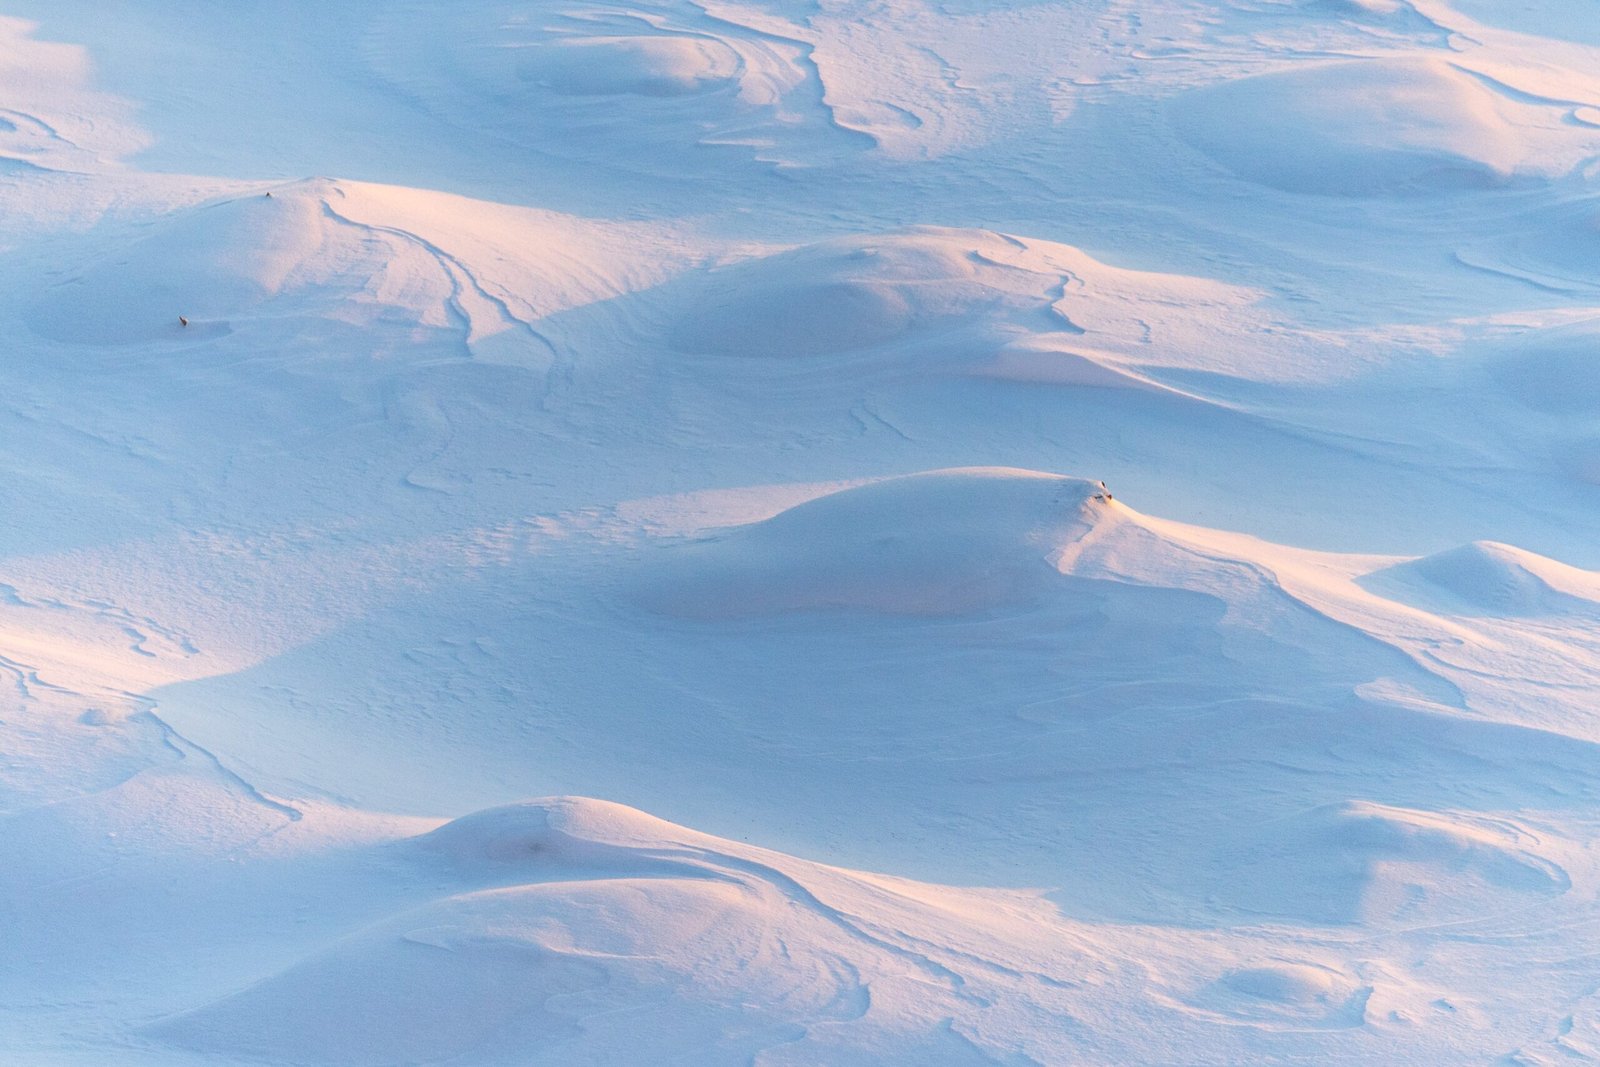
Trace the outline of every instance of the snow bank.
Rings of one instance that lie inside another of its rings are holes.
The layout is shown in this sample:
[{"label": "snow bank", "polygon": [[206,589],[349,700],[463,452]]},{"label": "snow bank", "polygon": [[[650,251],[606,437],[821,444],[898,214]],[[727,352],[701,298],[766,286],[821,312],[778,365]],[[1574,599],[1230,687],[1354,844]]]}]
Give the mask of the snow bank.
[{"label": "snow bank", "polygon": [[976,468],[919,474],[834,493],[790,509],[764,522],[725,533],[709,542],[690,546],[647,584],[642,596],[653,609],[695,619],[807,610],[850,609],[906,615],[956,615],[1030,601],[1057,575],[1050,558],[1067,542],[1084,537],[1101,521],[1117,522],[1111,502],[1097,500],[1098,486],[1084,480],[1010,469]]},{"label": "snow bank", "polygon": [[[146,1027],[146,1034],[170,1045],[212,1054],[353,1067],[459,1059],[530,1064],[636,1060],[645,1046],[650,1060],[871,1063],[884,1054],[953,1063],[983,1062],[973,1045],[939,1023],[963,1005],[951,971],[900,946],[893,932],[875,933],[825,903],[808,884],[839,882],[859,899],[894,896],[777,856],[785,869],[766,864],[760,851],[698,835],[617,805],[558,797],[468,816],[418,840],[413,851],[435,879],[498,877],[493,887],[449,894],[361,931],[232,996]],[[607,856],[607,870],[596,872],[592,860]]]},{"label": "snow bank", "polygon": [[1444,612],[1516,617],[1600,614],[1600,574],[1576,568],[1509,545],[1484,541],[1465,545],[1387,569],[1371,576],[1379,587],[1396,589],[1409,600],[1420,600]]},{"label": "snow bank", "polygon": [[1221,1016],[1239,1025],[1290,1026],[1311,1030],[1361,1027],[1367,1023],[1367,1007],[1374,989],[1346,973],[1326,965],[1286,960],[1274,960],[1231,970],[1192,995],[1188,1003]]},{"label": "snow bank", "polygon": [[381,77],[453,125],[484,132],[545,153],[703,178],[716,185],[737,171],[737,158],[803,165],[868,141],[832,125],[800,30],[777,17],[734,8],[713,15],[690,5],[649,5],[612,11],[533,13],[506,3],[447,9],[411,2],[392,5],[373,19],[363,42],[366,59]]},{"label": "snow bank", "polygon": [[1059,385],[1162,389],[1138,372],[1143,364],[1193,366],[1201,346],[1194,332],[1196,320],[1210,320],[1206,328],[1244,327],[1255,293],[1203,279],[1122,269],[1104,264],[1074,246],[980,230],[918,227],[886,233],[839,238],[737,263],[711,274],[689,294],[667,337],[678,352],[776,363],[773,372],[811,373],[853,386],[887,369],[915,377],[944,371]]},{"label": "snow bank", "polygon": [[842,238],[740,264],[724,271],[673,329],[671,343],[681,351],[758,358],[796,358],[853,351],[894,342],[914,333],[992,334],[1016,319],[1039,328],[1064,325],[1049,309],[1063,277],[1016,262],[1022,244],[994,233],[928,228],[875,236]]},{"label": "snow bank", "polygon": [[1416,811],[1362,801],[1348,801],[1303,812],[1268,828],[1272,838],[1259,844],[1240,861],[1238,900],[1247,909],[1308,923],[1369,924],[1444,922],[1477,917],[1485,906],[1504,907],[1519,897],[1525,906],[1566,891],[1572,883],[1560,863],[1540,853],[1536,836],[1510,822],[1487,820],[1457,813]]},{"label": "snow bank", "polygon": [[1291,192],[1340,196],[1417,195],[1493,188],[1523,173],[1552,174],[1552,166],[1539,159],[1524,127],[1531,106],[1518,103],[1473,74],[1444,60],[1427,56],[1310,63],[1190,92],[1173,102],[1172,117],[1183,137],[1242,178]]},{"label": "snow bank", "polygon": [[292,320],[335,321],[361,328],[387,324],[405,329],[448,329],[451,279],[425,251],[397,236],[343,220],[332,207],[343,195],[336,182],[307,181],[195,208],[158,223],[153,234],[128,243],[49,287],[31,306],[26,319],[36,334],[63,342],[111,345],[217,337],[250,321]]}]

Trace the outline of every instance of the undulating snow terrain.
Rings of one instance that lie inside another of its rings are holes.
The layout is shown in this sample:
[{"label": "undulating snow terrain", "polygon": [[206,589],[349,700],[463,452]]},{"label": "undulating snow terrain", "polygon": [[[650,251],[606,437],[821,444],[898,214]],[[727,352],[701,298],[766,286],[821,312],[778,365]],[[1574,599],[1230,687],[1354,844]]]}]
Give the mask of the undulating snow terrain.
[{"label": "undulating snow terrain", "polygon": [[843,1065],[1562,1064],[1600,1061],[1600,8],[1591,0],[314,0],[0,0],[0,1063],[23,1065]]}]

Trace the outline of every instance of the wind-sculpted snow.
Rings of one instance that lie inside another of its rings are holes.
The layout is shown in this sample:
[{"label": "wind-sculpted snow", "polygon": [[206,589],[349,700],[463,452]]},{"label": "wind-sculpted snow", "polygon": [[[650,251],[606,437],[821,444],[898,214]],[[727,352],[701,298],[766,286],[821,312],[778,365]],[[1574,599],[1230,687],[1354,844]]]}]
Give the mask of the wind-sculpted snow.
[{"label": "wind-sculpted snow", "polygon": [[[31,329],[50,340],[101,345],[195,342],[249,328],[278,344],[303,342],[307,331],[359,330],[385,339],[365,342],[371,347],[447,346],[464,333],[469,343],[486,342],[510,331],[536,352],[521,362],[548,361],[549,343],[529,333],[532,319],[615,294],[660,272],[606,253],[629,236],[601,225],[575,235],[582,227],[558,216],[498,218],[493,206],[453,202],[445,197],[319,179],[275,186],[193,208],[49,285],[26,313]],[[473,261],[504,255],[507,243],[560,241],[558,249],[518,249],[517,269],[508,276],[481,277],[451,248],[466,249]],[[445,233],[433,241],[442,219]]]},{"label": "wind-sculpted snow", "polygon": [[595,7],[536,13],[519,4],[491,3],[440,11],[434,4],[396,4],[375,19],[364,40],[370,63],[389,81],[447,120],[542,152],[608,162],[623,159],[633,166],[674,175],[704,174],[709,160],[721,158],[724,168],[740,157],[768,164],[810,165],[812,152],[828,156],[857,148],[855,136],[837,127],[819,104],[821,91],[808,46],[783,19],[752,8],[747,14],[733,9],[716,14],[691,3],[666,2],[623,8]]},{"label": "wind-sculpted snow", "polygon": [[[1445,812],[1417,812],[1353,800],[1300,813],[1273,827],[1272,834],[1241,849],[1236,870],[1253,910],[1314,923],[1382,925],[1469,920],[1510,899],[1525,898],[1525,904],[1566,892],[1572,886],[1562,866],[1539,854],[1537,836],[1508,823]],[[1301,887],[1292,897],[1271,890],[1288,884]]]},{"label": "wind-sculpted snow", "polygon": [[1573,614],[1600,616],[1600,574],[1575,568],[1502,544],[1481,541],[1397,566],[1371,576],[1425,596],[1430,591],[1458,611],[1503,617]]},{"label": "wind-sculpted snow", "polygon": [[1199,992],[1190,1002],[1197,1008],[1216,1012],[1220,1016],[1265,1027],[1275,1026],[1310,1029],[1337,1029],[1362,1026],[1366,1021],[1366,1009],[1373,991],[1333,969],[1298,962],[1272,961],[1260,966],[1242,968],[1229,972]]},{"label": "wind-sculpted snow", "polygon": [[768,359],[847,354],[893,343],[913,335],[948,345],[952,337],[986,327],[999,337],[1019,327],[1076,329],[1064,311],[1051,307],[1066,278],[1050,271],[1022,242],[996,234],[925,229],[873,238],[845,238],[733,266],[719,273],[673,330],[672,344],[681,351]]},{"label": "wind-sculpted snow", "polygon": [[[150,1031],[165,1040],[209,1051],[315,1063],[370,1064],[462,1057],[553,1063],[634,1056],[641,1024],[651,1030],[651,1056],[726,1062],[774,1055],[787,1062],[818,1056],[864,1063],[884,1043],[946,1062],[983,1062],[973,1042],[899,1015],[917,993],[949,1013],[970,1005],[959,975],[917,953],[909,937],[875,935],[755,850],[709,839],[614,805],[565,798],[480,813],[424,836],[409,853],[433,878],[455,883],[461,890],[370,928],[235,996],[157,1025]],[[841,884],[856,897],[893,891],[774,856],[829,898]],[[351,1017],[352,993],[366,1006]]]},{"label": "wind-sculpted snow", "polygon": [[0,66],[0,161],[18,166],[71,170],[126,155],[144,146],[144,138],[136,126],[129,103],[97,90],[92,81],[93,59],[78,44],[38,38],[33,32],[36,25],[10,15],[0,17],[0,41],[7,58]]},{"label": "wind-sculpted snow", "polygon": [[0,31],[0,899],[0,1060],[43,1067],[463,1064],[1411,1064],[1591,1062],[1600,1056],[1600,968],[1590,947],[1600,875],[1600,331],[1600,32],[1583,0],[657,1],[553,6],[494,0],[252,4],[10,0]]},{"label": "wind-sculpted snow", "polygon": [[201,207],[47,289],[29,312],[31,328],[52,340],[104,345],[215,337],[256,318],[341,320],[359,329],[380,326],[387,317],[408,329],[444,331],[448,326],[449,280],[438,266],[400,240],[348,224],[335,214],[327,200],[340,194],[332,183],[314,182]]},{"label": "wind-sculpted snow", "polygon": [[1050,552],[1088,535],[1100,521],[1117,522],[1102,491],[1093,483],[1030,472],[982,469],[929,473],[848,490],[795,507],[767,521],[699,546],[698,556],[646,598],[661,611],[700,618],[846,608],[905,615],[955,615],[1032,601],[1051,573]]},{"label": "wind-sculpted snow", "polygon": [[[1034,893],[950,889],[834,869],[673,826],[619,805],[575,798],[553,798],[476,813],[386,850],[386,861],[422,874],[435,894],[325,945],[285,969],[222,999],[151,1023],[142,1032],[161,1047],[250,1060],[337,1064],[449,1061],[544,1063],[634,1058],[645,1032],[652,1058],[679,1057],[702,1063],[985,1063],[1020,1054],[1037,1063],[1084,1058],[1111,1064],[1137,1053],[1176,1056],[1202,1033],[1225,1055],[1264,1050],[1418,1047],[1413,1031],[1394,1031],[1381,1020],[1449,1012],[1423,975],[1342,963],[1337,947],[1292,944],[1272,929],[1241,932],[1234,947],[1208,946],[1201,932],[1133,926],[1101,927],[1065,920]],[[1358,856],[1332,883],[1356,878],[1369,888],[1362,907],[1416,911],[1417,900],[1400,892],[1411,869],[1440,862],[1454,881],[1549,891],[1553,867],[1502,841],[1511,831],[1356,803],[1301,819],[1319,846],[1304,857]],[[1019,1018],[1055,1015],[1088,996],[1141,987],[1153,1002],[1138,1034],[1083,1016],[1070,1028],[1011,1029]]]},{"label": "wind-sculpted snow", "polygon": [[707,276],[672,326],[668,342],[684,354],[735,357],[753,362],[782,361],[774,370],[826,378],[830,368],[847,364],[853,378],[867,379],[874,371],[922,377],[958,372],[1022,381],[1160,390],[1141,373],[1141,365],[1195,366],[1197,313],[1241,324],[1255,321],[1251,291],[1186,277],[1111,268],[1073,247],[983,231],[921,227],[874,236],[842,238],[731,265]]},{"label": "wind-sculpted snow", "polygon": [[517,77],[562,95],[612,95],[628,93],[650,96],[671,96],[708,90],[732,83],[739,67],[738,54],[722,43],[685,37],[572,37],[528,50],[532,53],[519,59]]},{"label": "wind-sculpted snow", "polygon": [[[1561,292],[1593,293],[1600,277],[1600,201],[1586,191],[1559,204],[1523,215],[1514,229],[1489,239],[1475,239],[1461,247],[1460,258],[1469,265]],[[1600,130],[1600,113],[1596,113],[1596,128]]]},{"label": "wind-sculpted snow", "polygon": [[1183,135],[1240,176],[1288,191],[1341,196],[1410,195],[1492,188],[1524,176],[1558,177],[1583,156],[1551,147],[1555,137],[1582,145],[1584,154],[1595,152],[1600,140],[1582,130],[1563,129],[1560,109],[1535,103],[1443,58],[1409,58],[1316,62],[1191,93],[1177,102],[1174,117]]}]

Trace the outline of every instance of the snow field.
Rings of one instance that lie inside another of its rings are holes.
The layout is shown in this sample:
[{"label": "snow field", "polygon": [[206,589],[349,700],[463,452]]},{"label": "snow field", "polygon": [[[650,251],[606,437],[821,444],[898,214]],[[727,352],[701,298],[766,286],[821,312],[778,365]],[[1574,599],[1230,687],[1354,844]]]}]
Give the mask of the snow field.
[{"label": "snow field", "polygon": [[26,1064],[1035,1063],[1119,1064],[1580,1062],[1600,1056],[1592,954],[1600,675],[1600,430],[1594,419],[1600,29],[1576,0],[947,3],[283,4],[271,10],[13,0],[0,18],[0,327],[10,341],[0,371],[0,882],[14,962],[0,971],[0,1059]]}]

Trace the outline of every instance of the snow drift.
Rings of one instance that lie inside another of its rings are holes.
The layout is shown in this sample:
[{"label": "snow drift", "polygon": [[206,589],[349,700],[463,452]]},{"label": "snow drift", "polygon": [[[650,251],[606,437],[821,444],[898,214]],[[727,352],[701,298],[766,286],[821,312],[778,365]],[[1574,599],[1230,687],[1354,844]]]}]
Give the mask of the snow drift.
[{"label": "snow drift", "polygon": [[1035,600],[1054,573],[1050,558],[1067,544],[1089,535],[1100,522],[1117,522],[1114,506],[1094,482],[1017,470],[978,468],[911,475],[833,494],[788,510],[771,519],[690,548],[670,579],[643,593],[646,602],[661,611],[700,619],[776,612],[850,608],[904,615],[955,615]]},{"label": "snow drift", "polygon": [[1545,114],[1471,71],[1441,59],[1421,56],[1309,63],[1192,92],[1174,102],[1173,118],[1185,138],[1242,178],[1291,192],[1342,196],[1421,195],[1495,188],[1521,176],[1558,176],[1560,163],[1540,152],[1545,140],[1530,131],[1560,126],[1554,110]]},{"label": "snow drift", "polygon": [[343,195],[336,182],[310,181],[196,208],[159,224],[156,232],[52,285],[31,307],[27,320],[36,333],[57,341],[109,345],[213,337],[257,320],[303,320],[300,330],[323,329],[330,320],[359,330],[388,325],[408,330],[441,332],[450,328],[451,279],[425,251],[394,234],[375,231],[340,217],[331,205]]}]

